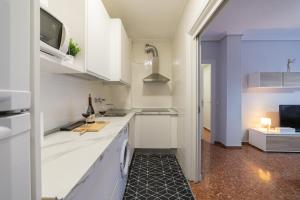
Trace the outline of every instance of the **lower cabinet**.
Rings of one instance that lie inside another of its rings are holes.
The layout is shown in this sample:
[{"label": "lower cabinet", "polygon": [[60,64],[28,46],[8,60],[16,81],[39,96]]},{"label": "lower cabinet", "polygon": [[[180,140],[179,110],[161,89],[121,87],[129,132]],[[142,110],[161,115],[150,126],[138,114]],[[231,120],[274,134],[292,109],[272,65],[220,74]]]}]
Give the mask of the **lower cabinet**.
[{"label": "lower cabinet", "polygon": [[136,115],[135,122],[135,147],[138,148],[164,149],[171,148],[177,148],[177,116],[169,115],[155,115]]},{"label": "lower cabinet", "polygon": [[121,173],[120,163],[120,159],[122,150],[123,143],[128,139],[128,128],[126,127],[119,134],[109,146],[105,151],[98,159],[90,169],[87,174],[77,185],[69,194],[66,199],[69,200],[121,200],[123,195],[126,184],[127,177],[123,177]]},{"label": "lower cabinet", "polygon": [[254,146],[264,151],[271,152],[300,152],[300,134],[294,132],[276,133],[270,133],[266,131],[257,129],[250,129],[249,132],[249,143]]},{"label": "lower cabinet", "polygon": [[117,183],[114,190],[113,194],[111,198],[111,200],[119,200],[123,199],[124,192],[126,187],[127,179],[127,177],[122,177]]}]

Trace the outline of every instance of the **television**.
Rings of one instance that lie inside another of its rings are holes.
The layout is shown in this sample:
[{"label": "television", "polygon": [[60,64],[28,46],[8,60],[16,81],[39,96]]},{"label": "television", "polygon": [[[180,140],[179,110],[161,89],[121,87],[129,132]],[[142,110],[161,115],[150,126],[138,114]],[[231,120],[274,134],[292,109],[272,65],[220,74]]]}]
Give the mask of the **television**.
[{"label": "television", "polygon": [[296,132],[300,132],[300,105],[280,105],[279,108],[280,126],[281,127],[288,127],[295,128],[296,130]]}]

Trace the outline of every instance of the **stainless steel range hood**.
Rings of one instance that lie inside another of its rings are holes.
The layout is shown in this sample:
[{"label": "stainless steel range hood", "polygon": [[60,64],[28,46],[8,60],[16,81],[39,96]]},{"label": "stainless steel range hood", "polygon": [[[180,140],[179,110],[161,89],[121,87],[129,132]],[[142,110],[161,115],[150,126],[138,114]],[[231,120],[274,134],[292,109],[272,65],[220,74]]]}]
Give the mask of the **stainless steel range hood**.
[{"label": "stainless steel range hood", "polygon": [[147,83],[165,83],[169,81],[170,79],[164,76],[159,73],[159,58],[157,49],[155,46],[148,44],[147,43],[145,47],[145,51],[147,54],[151,53],[152,55],[152,74],[151,74],[143,79],[144,82]]}]

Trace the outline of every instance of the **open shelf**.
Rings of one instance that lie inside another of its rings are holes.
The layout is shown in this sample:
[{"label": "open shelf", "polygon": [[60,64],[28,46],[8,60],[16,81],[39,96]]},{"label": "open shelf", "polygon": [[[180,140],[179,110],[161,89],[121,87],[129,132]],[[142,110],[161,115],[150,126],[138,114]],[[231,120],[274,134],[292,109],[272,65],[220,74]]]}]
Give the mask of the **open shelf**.
[{"label": "open shelf", "polygon": [[64,60],[50,55],[43,52],[40,52],[40,59],[41,71],[46,71],[52,73],[66,74],[83,73],[84,66],[79,66],[70,62]]}]

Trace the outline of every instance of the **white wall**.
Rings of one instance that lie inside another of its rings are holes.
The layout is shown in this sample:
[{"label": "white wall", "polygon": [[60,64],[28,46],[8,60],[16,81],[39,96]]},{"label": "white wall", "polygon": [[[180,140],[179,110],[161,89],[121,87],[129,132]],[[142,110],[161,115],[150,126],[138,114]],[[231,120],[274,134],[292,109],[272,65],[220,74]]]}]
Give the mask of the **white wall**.
[{"label": "white wall", "polygon": [[131,87],[126,85],[114,85],[108,86],[106,85],[104,86],[109,88],[104,88],[104,91],[110,90],[110,95],[111,103],[113,104],[113,108],[116,109],[131,109],[132,107],[132,102]]},{"label": "white wall", "polygon": [[242,118],[241,109],[242,111],[242,97],[241,93],[242,89],[242,77],[241,79],[242,71],[242,63],[241,50],[242,46],[241,35],[229,35],[226,37],[227,43],[227,85],[227,117],[226,115],[227,123],[226,132],[227,134],[225,146],[241,146],[241,142],[242,134],[241,130]]},{"label": "white wall", "polygon": [[215,136],[215,140],[220,142],[227,146],[241,146],[241,137],[242,133],[241,128],[241,57],[241,36],[237,35],[228,35],[220,41],[202,42],[201,46],[202,52],[202,60],[216,60],[216,79],[212,81],[216,83],[216,97],[214,106],[215,106],[214,112],[216,116],[214,123],[216,127]]},{"label": "white wall", "polygon": [[[172,54],[171,41],[167,40],[134,40],[132,47],[132,85],[131,83],[132,106],[135,108],[172,108]],[[170,79],[169,83],[164,84],[160,83],[143,83],[143,78],[144,78],[152,73],[152,69],[151,65],[145,65],[145,60],[149,60],[149,56],[145,52],[145,44],[151,44],[157,47],[159,55],[160,63],[159,68],[159,72]]]},{"label": "white wall", "polygon": [[[218,115],[217,117],[218,121],[217,126],[217,135],[216,140],[224,144],[225,145],[227,141],[226,142],[227,118],[227,97],[226,99],[227,93],[227,57],[226,53],[227,49],[227,40],[221,40],[220,43],[220,52],[219,65],[217,75],[217,103],[217,111]],[[204,48],[203,51],[205,51]]]},{"label": "white wall", "polygon": [[[81,114],[85,112],[87,108],[88,102],[88,94],[91,93],[93,98],[96,97],[107,98],[107,103],[111,103],[111,92],[110,87],[104,86],[99,82],[92,82],[65,75],[51,74],[46,72],[42,72],[41,75],[40,96],[41,94],[41,110],[44,114],[44,130],[50,130],[74,121],[78,120],[82,118]],[[95,111],[97,111],[97,105],[94,104]]]},{"label": "white wall", "polygon": [[203,125],[204,127],[210,130],[211,128],[211,65],[209,64],[204,64],[202,65],[203,69],[203,114],[204,112]]},{"label": "white wall", "polygon": [[192,27],[195,22],[202,12],[205,6],[208,2],[208,0],[190,0],[187,4],[177,28],[173,41],[172,78],[173,76],[173,107],[176,108],[179,114],[178,117],[178,146],[177,157],[183,169],[185,175],[190,179],[194,179],[196,176],[195,161],[193,156],[194,148],[196,141],[193,140],[194,133],[190,130],[192,129],[191,112],[189,109],[192,96],[191,87],[192,89],[191,72],[192,70],[188,62],[188,56],[190,56],[189,52],[190,48],[190,35],[188,34]]},{"label": "white wall", "polygon": [[285,39],[275,40],[262,39],[258,40],[250,39],[252,40],[243,41],[242,55],[243,91],[242,95],[243,99],[243,141],[248,141],[247,129],[253,127],[257,127],[259,122],[259,118],[268,115],[271,117],[274,116],[273,124],[279,124],[274,120],[278,119],[279,104],[300,104],[300,91],[291,89],[247,89],[247,75],[256,72],[278,72],[287,70],[287,62],[288,58],[295,58],[296,61],[292,68],[292,71],[300,71],[300,39],[288,40],[288,36]]}]

